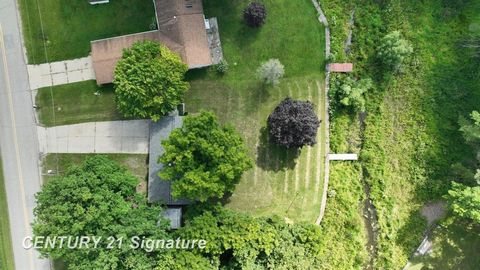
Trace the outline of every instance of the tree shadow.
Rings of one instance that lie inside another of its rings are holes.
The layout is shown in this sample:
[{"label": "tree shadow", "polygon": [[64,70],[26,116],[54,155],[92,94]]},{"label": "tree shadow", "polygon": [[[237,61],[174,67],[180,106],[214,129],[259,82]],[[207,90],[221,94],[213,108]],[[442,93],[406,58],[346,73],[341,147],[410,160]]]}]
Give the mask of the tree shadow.
[{"label": "tree shadow", "polygon": [[272,171],[276,172],[288,169],[293,169],[296,164],[296,160],[300,153],[300,149],[288,149],[270,142],[268,131],[267,127],[262,127],[260,131],[259,139],[259,143],[257,147],[257,155],[256,164],[261,168],[267,171]]}]

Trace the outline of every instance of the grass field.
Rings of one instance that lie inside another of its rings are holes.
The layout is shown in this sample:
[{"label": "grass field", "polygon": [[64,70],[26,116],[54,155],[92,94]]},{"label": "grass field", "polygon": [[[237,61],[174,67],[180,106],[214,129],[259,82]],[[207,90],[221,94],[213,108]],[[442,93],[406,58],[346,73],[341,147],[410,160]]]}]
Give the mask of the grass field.
[{"label": "grass field", "polygon": [[[121,114],[117,111],[114,99],[114,92],[112,84],[100,87],[93,81],[82,82],[62,85],[59,86],[49,87],[39,89],[36,98],[36,104],[39,108],[39,119],[40,123],[46,126],[62,125],[85,122],[98,121],[117,120],[122,119]],[[52,92],[55,106],[52,106]],[[95,92],[101,93],[97,96]]]},{"label": "grass field", "polygon": [[[67,2],[60,0],[19,0],[25,42],[29,64],[36,64],[83,57],[87,56],[90,51],[90,41],[105,38],[145,31],[149,30],[150,25],[154,19],[154,8],[152,0],[114,0],[107,4],[91,6],[86,0],[72,0]],[[48,59],[45,54],[46,48]]]},{"label": "grass field", "polygon": [[0,269],[5,270],[14,270],[14,262],[12,246],[10,230],[8,211],[7,201],[3,173],[2,162],[0,159]]},{"label": "grass field", "polygon": [[[148,160],[147,155],[141,154],[102,154],[127,168],[132,174],[138,178],[140,182],[136,190],[141,193],[146,193],[148,172]],[[48,154],[44,159],[42,164],[43,166],[43,173],[46,174],[49,170],[53,170],[57,176],[66,172],[67,169],[71,166],[81,164],[87,156],[96,155],[94,154]]]},{"label": "grass field", "polygon": [[[318,134],[318,145],[304,148],[296,159],[295,153],[282,150],[268,143],[265,131],[267,117],[281,100],[288,96],[303,100],[311,100],[315,105],[320,119],[324,119],[324,43],[324,30],[316,18],[316,12],[309,0],[294,1],[264,1],[268,10],[268,18],[266,24],[258,29],[250,29],[243,24],[241,13],[248,1],[203,1],[207,17],[218,16],[224,55],[230,66],[228,73],[222,76],[216,74],[213,69],[194,71],[188,75],[192,88],[186,96],[187,110],[194,113],[206,108],[215,111],[222,121],[233,124],[243,136],[255,162],[254,168],[246,173],[230,198],[228,207],[258,215],[278,214],[296,221],[306,221],[313,222],[318,217],[323,186],[325,146],[325,127],[323,121]],[[277,88],[264,86],[255,79],[255,70],[262,61],[277,57],[285,66],[286,76]]]}]

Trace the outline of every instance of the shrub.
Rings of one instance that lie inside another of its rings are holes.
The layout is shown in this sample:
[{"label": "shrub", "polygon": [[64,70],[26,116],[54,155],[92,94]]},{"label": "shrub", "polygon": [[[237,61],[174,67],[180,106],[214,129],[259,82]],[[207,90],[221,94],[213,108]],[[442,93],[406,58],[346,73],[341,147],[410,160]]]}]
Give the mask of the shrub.
[{"label": "shrub", "polygon": [[352,109],[356,112],[365,112],[365,93],[373,88],[373,83],[371,79],[367,78],[368,79],[355,80],[350,77],[345,77],[345,79],[340,79],[340,77],[334,77],[332,81],[332,85],[331,89],[330,94],[335,103],[338,105],[344,106]]},{"label": "shrub", "polygon": [[244,13],[244,19],[247,25],[251,27],[259,27],[265,23],[266,18],[267,14],[266,9],[264,4],[256,2],[251,2],[244,10],[243,15]]},{"label": "shrub", "polygon": [[284,75],[284,67],[278,59],[270,59],[262,64],[257,70],[257,77],[265,83],[267,84],[276,85],[279,83],[279,79],[283,77]]},{"label": "shrub", "polygon": [[181,103],[183,97],[189,86],[184,80],[184,75],[188,68],[182,61],[178,55],[174,53],[164,46],[152,41],[136,42],[130,49],[124,50],[122,58],[118,63],[114,71],[115,75],[114,82],[116,103],[119,110],[127,117],[151,118],[154,122],[164,115],[175,109],[177,105]]},{"label": "shrub", "polygon": [[309,102],[298,101],[287,98],[279,104],[268,118],[268,124],[270,137],[272,141],[287,148],[299,148],[305,145],[314,145],[316,142],[316,135],[320,122],[315,114],[313,104]]},{"label": "shrub", "polygon": [[216,65],[216,71],[221,74],[225,74],[229,69],[229,65],[227,61],[223,59]]},{"label": "shrub", "polygon": [[399,31],[393,31],[385,36],[382,40],[379,49],[378,47],[377,55],[383,64],[388,70],[396,72],[401,68],[405,58],[413,52],[413,48],[411,46],[406,40],[402,39]]}]

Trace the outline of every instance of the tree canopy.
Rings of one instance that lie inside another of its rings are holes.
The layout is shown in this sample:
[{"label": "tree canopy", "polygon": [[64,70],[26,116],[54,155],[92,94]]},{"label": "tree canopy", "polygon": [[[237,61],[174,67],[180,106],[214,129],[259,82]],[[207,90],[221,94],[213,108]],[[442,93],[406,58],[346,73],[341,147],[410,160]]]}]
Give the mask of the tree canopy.
[{"label": "tree canopy", "polygon": [[312,269],[318,262],[321,243],[321,229],[313,224],[302,223],[288,224],[279,217],[270,217],[256,218],[246,214],[235,212],[218,206],[205,211],[201,214],[189,219],[184,227],[178,230],[178,235],[182,238],[195,238],[202,237],[208,241],[205,249],[197,250],[197,254],[207,258],[211,258],[212,264],[209,269],[282,269],[286,270],[295,269]]},{"label": "tree canopy", "polygon": [[452,182],[452,188],[448,192],[447,198],[450,203],[450,206],[454,214],[460,217],[476,223],[480,225],[480,185],[473,187],[466,186],[460,183]]},{"label": "tree canopy", "polygon": [[294,100],[290,98],[285,98],[274,110],[268,118],[268,126],[270,137],[273,142],[288,148],[298,148],[307,145],[314,145],[316,142],[316,135],[320,122],[314,110],[313,104],[308,101],[302,101]]},{"label": "tree canopy", "polygon": [[244,14],[244,19],[247,25],[251,27],[259,27],[264,24],[266,19],[267,13],[265,5],[261,3],[257,2],[252,2],[244,9],[243,16]]},{"label": "tree canopy", "polygon": [[181,103],[184,95],[189,87],[188,83],[184,81],[184,75],[188,69],[187,65],[183,63],[179,56],[171,51],[167,47],[152,41],[135,42],[132,47],[124,50],[122,58],[117,64],[115,68],[115,77],[113,82],[115,87],[115,97],[118,109],[127,117],[131,117],[150,118],[155,121],[164,115],[175,109],[177,105]]},{"label": "tree canopy", "polygon": [[466,141],[471,143],[480,144],[480,113],[477,111],[473,111],[470,115],[470,119],[460,118],[460,126],[461,126],[460,130],[463,134]]},{"label": "tree canopy", "polygon": [[167,222],[158,223],[161,207],[148,205],[143,195],[136,194],[137,179],[125,169],[104,156],[87,157],[82,165],[70,168],[64,176],[57,177],[47,182],[36,196],[37,205],[34,211],[35,215],[33,230],[35,236],[53,237],[58,236],[99,236],[103,238],[99,248],[69,249],[65,248],[43,248],[39,250],[42,255],[49,256],[53,259],[61,259],[68,263],[70,269],[152,269],[156,262],[150,259],[148,254],[142,250],[133,250],[126,246],[120,249],[107,249],[107,238],[112,236],[129,238],[135,236],[143,236],[155,239],[163,239],[166,235]]},{"label": "tree canopy", "polygon": [[235,186],[239,181],[243,172],[251,168],[252,162],[248,155],[246,148],[242,139],[231,126],[221,126],[213,112],[202,112],[196,116],[186,116],[182,128],[174,129],[168,139],[162,142],[165,152],[158,160],[166,165],[159,174],[161,178],[172,182],[172,196],[204,201],[212,197],[220,198],[226,193],[233,191]]},{"label": "tree canopy", "polygon": [[389,69],[391,71],[398,71],[401,67],[403,63],[405,58],[410,55],[413,51],[412,47],[406,40],[402,39],[401,35],[399,31],[394,31],[384,36],[377,51],[377,55],[382,63],[383,63],[385,68]]},{"label": "tree canopy", "polygon": [[365,98],[365,94],[373,88],[373,84],[372,80],[368,78],[366,79],[355,80],[349,76],[345,77],[334,77],[332,81],[332,86],[330,94],[334,102],[338,102],[342,106],[344,106],[352,109],[356,112],[363,112],[366,110],[365,105],[366,103]]}]

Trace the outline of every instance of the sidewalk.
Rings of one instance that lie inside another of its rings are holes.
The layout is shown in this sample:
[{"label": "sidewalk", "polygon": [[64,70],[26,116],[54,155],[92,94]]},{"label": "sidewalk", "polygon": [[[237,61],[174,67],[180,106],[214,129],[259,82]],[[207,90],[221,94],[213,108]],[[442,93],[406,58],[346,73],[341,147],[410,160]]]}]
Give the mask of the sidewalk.
[{"label": "sidewalk", "polygon": [[29,76],[29,80],[31,89],[36,89],[44,87],[52,86],[83,81],[88,80],[94,80],[95,77],[92,65],[92,61],[90,56],[82,58],[42,64],[38,65],[28,65],[27,67]]},{"label": "sidewalk", "polygon": [[96,122],[59,126],[49,128],[37,127],[40,144],[40,150],[43,154],[50,153],[119,153],[142,154],[148,154],[150,124],[150,120],[129,120],[123,121]]}]

